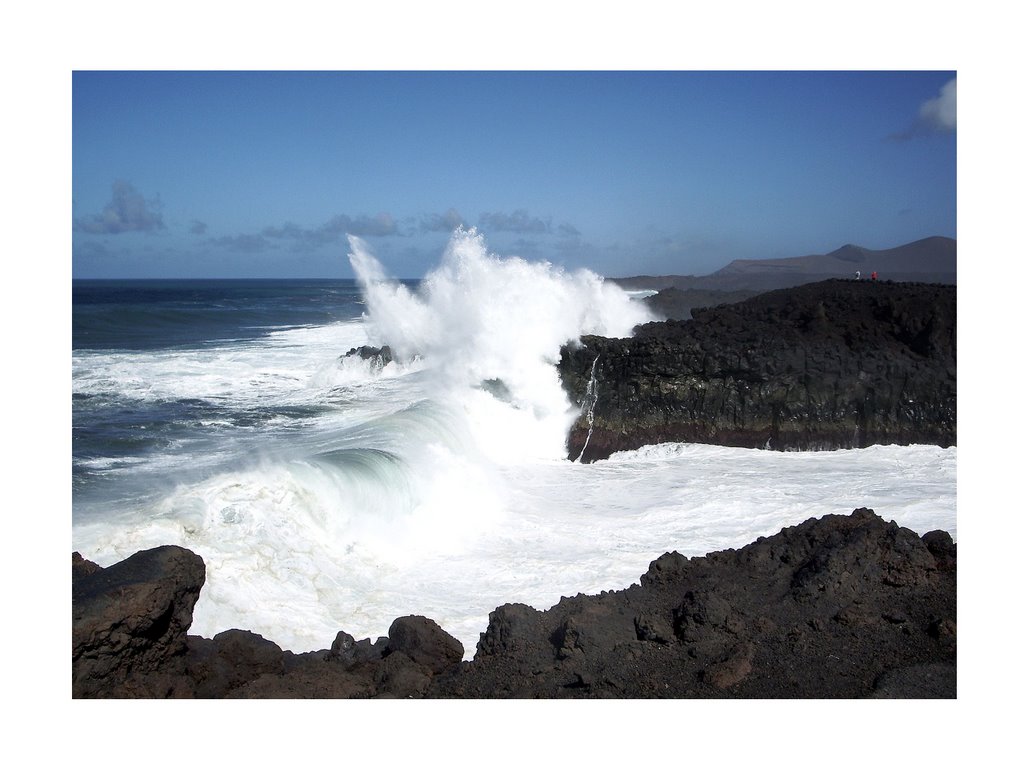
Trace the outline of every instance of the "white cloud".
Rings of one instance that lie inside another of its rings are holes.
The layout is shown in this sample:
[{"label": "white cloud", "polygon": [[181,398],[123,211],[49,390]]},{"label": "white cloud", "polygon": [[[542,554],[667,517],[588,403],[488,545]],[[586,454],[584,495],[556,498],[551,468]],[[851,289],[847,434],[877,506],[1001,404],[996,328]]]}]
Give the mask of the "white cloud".
[{"label": "white cloud", "polygon": [[951,132],[956,130],[956,100],[957,82],[955,78],[948,82],[941,88],[939,96],[929,100],[922,104],[919,114],[921,121],[926,125],[935,130]]}]

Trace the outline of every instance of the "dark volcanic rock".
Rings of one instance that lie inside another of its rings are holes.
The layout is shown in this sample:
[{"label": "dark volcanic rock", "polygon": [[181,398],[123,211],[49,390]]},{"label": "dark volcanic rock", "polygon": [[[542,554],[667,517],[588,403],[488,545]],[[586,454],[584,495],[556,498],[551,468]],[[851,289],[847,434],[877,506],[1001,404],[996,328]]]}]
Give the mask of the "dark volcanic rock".
[{"label": "dark volcanic rock", "polygon": [[756,295],[757,291],[715,291],[669,287],[659,291],[656,295],[643,299],[644,303],[658,316],[671,320],[691,320],[693,310],[738,302]]},{"label": "dark volcanic rock", "polygon": [[77,552],[73,552],[72,557],[72,581],[73,583],[80,578],[90,575],[102,569],[99,565],[91,561],[86,560]]},{"label": "dark volcanic rock", "polygon": [[835,449],[881,444],[927,443],[948,446],[956,443],[956,288],[948,285],[833,280],[762,294],[738,303],[694,311],[694,319],[639,325],[633,338],[616,340],[586,335],[578,345],[563,348],[559,368],[564,387],[583,412],[568,436],[568,457],[590,461],[647,444],[677,441],[777,449]]},{"label": "dark volcanic rock", "polygon": [[167,547],[140,553],[119,564],[74,578],[73,695],[104,697],[309,698],[449,697],[478,698],[613,698],[702,697],[711,698],[956,697],[956,546],[947,533],[931,532],[922,537],[861,508],[850,515],[812,519],[741,548],[689,559],[673,551],[656,559],[637,583],[624,590],[565,598],[545,612],[514,603],[495,608],[472,661],[462,662],[463,646],[430,619],[411,615],[394,620],[388,637],[371,644],[340,631],[330,649],[296,655],[251,632],[233,629],[208,639],[184,635],[203,576],[202,560],[184,549]]},{"label": "dark volcanic rock", "polygon": [[278,676],[284,672],[284,653],[278,645],[252,632],[236,629],[232,629],[218,634],[211,640],[192,636],[188,637],[189,655],[189,676],[194,682],[195,696],[199,698],[224,698],[234,691],[264,675]]},{"label": "dark volcanic rock", "polygon": [[901,699],[906,698],[951,698],[951,693],[956,691],[956,666],[949,664],[921,664],[885,673],[876,681],[873,698]]},{"label": "dark volcanic rock", "polygon": [[379,638],[376,643],[371,643],[368,638],[357,640],[351,635],[343,631],[339,631],[328,654],[328,658],[333,661],[337,661],[350,665],[369,662],[378,661],[384,656],[388,648],[388,638]]},{"label": "dark volcanic rock", "polygon": [[72,692],[75,697],[114,695],[166,696],[185,694],[168,676],[174,673],[186,651],[186,632],[191,624],[193,609],[205,579],[205,566],[201,558],[188,550],[174,546],[165,546],[137,553],[120,563],[73,578],[72,591]]},{"label": "dark volcanic rock", "polygon": [[435,673],[441,672],[462,660],[464,653],[462,644],[438,626],[433,620],[420,616],[407,616],[395,620],[389,630],[388,653],[401,652],[413,661],[426,667]]},{"label": "dark volcanic rock", "polygon": [[621,591],[564,599],[545,612],[515,605],[497,609],[481,639],[475,659],[435,679],[425,695],[441,697],[594,698],[703,697],[707,698],[956,697],[955,617],[956,613],[955,549],[951,568],[940,568],[932,551],[918,535],[862,509],[848,515],[809,520],[742,548],[689,559],[671,552],[655,560],[638,584]]},{"label": "dark volcanic rock", "polygon": [[105,569],[72,553],[73,604],[72,665],[72,696],[87,698],[353,698],[421,696],[434,676],[462,663],[463,646],[430,619],[413,615],[394,620],[389,637],[373,643],[339,632],[331,649],[297,655],[254,633],[238,629],[223,632],[210,639],[187,635],[193,609],[205,579],[205,567],[198,555],[180,547],[168,546],[142,552]]},{"label": "dark volcanic rock", "polygon": [[379,370],[394,360],[393,354],[390,346],[386,345],[379,348],[366,345],[350,349],[341,359],[355,357],[365,361],[369,361],[373,369]]}]

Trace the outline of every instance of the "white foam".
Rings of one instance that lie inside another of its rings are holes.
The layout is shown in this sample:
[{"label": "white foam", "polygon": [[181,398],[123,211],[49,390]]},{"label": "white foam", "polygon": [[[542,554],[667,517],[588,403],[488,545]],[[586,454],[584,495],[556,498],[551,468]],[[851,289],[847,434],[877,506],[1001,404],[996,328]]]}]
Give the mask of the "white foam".
[{"label": "white foam", "polygon": [[[389,344],[400,357],[422,356],[436,386],[432,396],[441,401],[460,404],[482,450],[501,463],[528,457],[557,457],[563,453],[565,434],[576,415],[562,387],[555,367],[563,345],[590,333],[614,337],[629,335],[634,326],[653,318],[642,304],[631,301],[624,291],[588,270],[569,272],[545,262],[531,262],[518,258],[504,258],[488,253],[482,237],[473,230],[458,229],[452,237],[439,266],[427,274],[417,295],[394,281],[387,280],[384,269],[360,239],[350,236],[350,260],[366,295],[368,334],[378,344]],[[479,396],[481,383],[500,381],[506,398]]]},{"label": "white foam", "polygon": [[471,657],[490,611],[504,602],[524,602],[544,610],[564,596],[623,588],[637,581],[652,559],[671,549],[692,556],[737,546],[823,514],[847,514],[861,505],[920,533],[939,528],[956,533],[956,448],[882,446],[854,451],[787,453],[676,444],[616,455],[612,460],[586,465],[543,460],[501,468],[493,477],[457,455],[438,455],[434,482],[417,487],[417,478],[389,479],[390,493],[370,479],[361,488],[317,468],[263,467],[184,490],[132,527],[75,529],[76,547],[106,565],[147,546],[177,542],[198,552],[208,564],[208,580],[196,610],[193,632],[207,636],[231,627],[249,628],[296,652],[328,647],[338,630],[373,639],[386,634],[392,620],[402,615],[427,614],[460,639]]},{"label": "white foam", "polygon": [[634,300],[639,300],[657,295],[660,291],[652,289],[638,289],[634,290],[626,290],[627,295]]},{"label": "white foam", "polygon": [[122,400],[170,400],[190,398],[220,400],[242,405],[265,403],[282,405],[302,403],[321,390],[322,382],[317,380],[326,365],[333,365],[339,356],[349,349],[367,343],[364,323],[351,321],[321,327],[297,328],[271,333],[264,337],[241,343],[212,345],[207,347],[133,352],[77,351],[73,357],[72,391],[76,394],[101,395]]},{"label": "white foam", "polygon": [[[94,375],[76,377],[76,389],[122,386],[124,395],[150,386],[164,396],[212,396],[266,404],[332,402],[338,407],[297,429],[263,427],[241,442],[229,435],[212,449],[242,456],[225,471],[184,481],[154,503],[150,499],[114,519],[77,512],[72,543],[84,556],[105,566],[149,546],[172,543],[188,547],[205,559],[208,575],[191,630],[206,637],[232,627],[250,629],[294,651],[327,648],[340,629],[362,638],[382,636],[398,615],[429,615],[462,641],[470,657],[491,610],[506,602],[524,602],[544,610],[564,595],[627,587],[662,553],[674,549],[689,555],[742,545],[805,519],[865,506],[920,533],[940,527],[956,534],[956,448],[879,446],[855,451],[788,453],[679,444],[646,447],[585,466],[564,459],[565,430],[574,416],[554,369],[561,344],[584,333],[624,334],[647,315],[620,290],[593,275],[489,255],[474,232],[456,234],[439,268],[429,275],[418,295],[392,280],[354,237],[352,260],[365,286],[368,315],[365,321],[276,333],[255,345],[157,355],[129,355],[89,361]],[[362,343],[390,344],[400,359],[379,370],[338,355]]]}]

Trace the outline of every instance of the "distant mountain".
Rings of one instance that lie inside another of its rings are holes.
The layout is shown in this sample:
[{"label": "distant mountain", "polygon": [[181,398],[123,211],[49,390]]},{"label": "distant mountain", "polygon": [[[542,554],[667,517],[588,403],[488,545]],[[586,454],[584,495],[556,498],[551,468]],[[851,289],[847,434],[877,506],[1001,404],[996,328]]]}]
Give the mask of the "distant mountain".
[{"label": "distant mountain", "polygon": [[851,244],[845,245],[829,253],[777,259],[737,259],[713,274],[702,276],[641,276],[613,279],[625,288],[659,290],[673,288],[683,291],[693,290],[712,291],[766,291],[839,277],[853,278],[858,270],[863,280],[876,270],[880,280],[956,284],[956,239],[934,236],[889,249],[873,250]]}]

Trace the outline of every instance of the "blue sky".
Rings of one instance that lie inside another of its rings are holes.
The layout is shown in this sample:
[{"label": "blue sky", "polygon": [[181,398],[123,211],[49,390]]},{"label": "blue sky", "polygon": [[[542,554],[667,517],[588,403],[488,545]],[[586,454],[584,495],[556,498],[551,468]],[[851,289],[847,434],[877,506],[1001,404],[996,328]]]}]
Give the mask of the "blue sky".
[{"label": "blue sky", "polygon": [[476,226],[492,251],[618,276],[634,274],[707,274],[738,258],[773,258],[827,252],[847,243],[883,249],[933,235],[956,237],[956,72],[944,71],[522,71],[144,72],[79,70],[72,75],[72,276],[80,277],[351,277],[345,233],[365,238],[393,276],[418,277],[438,261],[454,225]]}]

